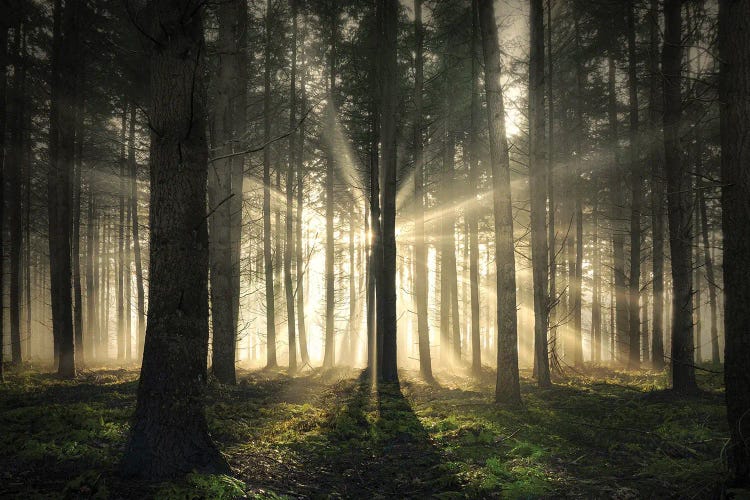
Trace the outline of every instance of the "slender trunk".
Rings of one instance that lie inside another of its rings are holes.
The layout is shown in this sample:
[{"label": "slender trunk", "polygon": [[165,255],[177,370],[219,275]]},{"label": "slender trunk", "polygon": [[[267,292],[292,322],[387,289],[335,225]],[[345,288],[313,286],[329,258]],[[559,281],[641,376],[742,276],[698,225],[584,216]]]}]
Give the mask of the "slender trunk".
[{"label": "slender trunk", "polygon": [[424,37],[422,21],[422,0],[414,0],[416,50],[415,65],[415,84],[414,97],[415,111],[414,134],[414,196],[415,202],[414,271],[415,298],[417,313],[417,325],[420,368],[420,374],[426,380],[433,380],[429,337],[428,308],[428,274],[427,249],[425,241],[424,196],[424,162],[423,158],[424,146],[423,130],[424,54]]},{"label": "slender trunk", "polygon": [[546,197],[545,132],[544,84],[544,13],[543,0],[532,0],[530,4],[530,18],[531,28],[529,82],[529,184],[531,203],[531,224],[532,268],[534,315],[534,367],[539,387],[547,387],[551,385],[547,344],[547,335],[549,306],[547,294],[548,284],[548,250],[546,220]]},{"label": "slender trunk", "polygon": [[713,261],[709,241],[709,229],[707,217],[707,209],[705,196],[706,184],[699,175],[699,184],[698,189],[699,201],[699,214],[701,222],[701,232],[703,251],[703,256],[707,285],[708,285],[710,316],[710,332],[711,354],[712,363],[716,366],[720,364],[719,345],[718,322],[717,289],[716,280]]},{"label": "slender trunk", "polygon": [[[136,359],[142,358],[145,339],[146,321],[145,300],[144,281],[140,242],[139,229],[138,207],[139,203],[138,190],[138,181],[137,164],[135,156],[135,146],[134,135],[132,135],[129,147],[129,155],[128,160],[130,168],[130,209],[134,258],[135,264],[135,274],[137,290],[137,313],[138,317],[137,344]],[[135,124],[136,118],[135,106],[134,105],[131,114],[131,123]]]},{"label": "slender trunk", "polygon": [[[575,175],[574,184],[572,188],[574,193],[575,243],[575,256],[573,273],[570,285],[571,289],[571,306],[573,318],[573,362],[575,366],[583,366],[582,325],[582,281],[583,259],[583,184],[582,172],[583,138],[585,123],[583,113],[583,106],[585,78],[580,55],[576,59],[576,84],[575,103],[576,129],[574,133],[576,154],[574,162],[575,166]],[[578,54],[582,54],[578,13],[576,13],[575,21],[575,34],[576,50]]]},{"label": "slender trunk", "polygon": [[339,18],[337,10],[331,14],[331,36],[329,58],[329,100],[327,108],[327,115],[329,140],[326,163],[325,186],[325,211],[326,223],[325,246],[325,323],[324,356],[323,366],[327,368],[333,367],[335,363],[335,320],[334,316],[335,304],[335,286],[334,263],[335,256],[334,237],[334,196],[335,174],[335,134],[337,117],[336,90],[335,82],[336,76],[338,31]]},{"label": "slender trunk", "polygon": [[[304,199],[304,178],[303,165],[304,147],[306,126],[304,121],[300,124],[298,141],[296,142],[297,152],[295,157],[296,163],[297,202],[296,207],[296,235],[294,239],[296,251],[296,287],[297,315],[300,351],[300,357],[303,364],[310,365],[305,320],[305,302],[304,285],[305,265],[303,257],[302,234]],[[300,106],[302,110],[307,110],[305,58],[303,50],[300,70],[301,74],[300,91]],[[300,45],[304,46],[304,38],[300,41]]]},{"label": "slender trunk", "polygon": [[478,3],[485,67],[485,80],[492,172],[495,243],[495,255],[497,290],[497,381],[495,398],[498,403],[521,404],[520,391],[518,365],[515,264],[509,159],[505,126],[505,115],[502,90],[500,85],[501,65],[498,35],[493,2],[482,0]]},{"label": "slender trunk", "polygon": [[628,368],[633,369],[639,369],[641,360],[640,288],[641,232],[640,221],[642,208],[643,178],[642,167],[639,155],[639,130],[636,47],[636,24],[634,0],[628,1],[627,23],[629,111],[630,125],[629,129],[631,181],[630,248],[629,312],[629,355]]},{"label": "slender trunk", "polygon": [[117,312],[117,358],[120,362],[125,359],[124,290],[124,235],[125,213],[125,202],[124,195],[126,183],[125,176],[126,155],[127,103],[124,103],[121,118],[121,131],[120,135],[121,143],[121,148],[119,161],[118,200],[119,205],[118,212],[119,220],[117,228],[117,280],[117,302],[116,306]]},{"label": "slender trunk", "polygon": [[[265,279],[266,316],[266,346],[267,368],[273,368],[277,367],[276,350],[276,329],[274,287],[274,274],[271,250],[272,239],[271,228],[271,216],[270,195],[271,189],[270,166],[271,161],[270,154],[270,148],[266,147],[263,151],[263,248]],[[267,0],[265,26],[266,31],[265,38],[264,96],[264,143],[270,141],[271,131],[271,37],[270,29],[271,23],[271,0]]]},{"label": "slender trunk", "polygon": [[25,29],[19,12],[18,22],[14,27],[14,38],[12,47],[14,58],[14,70],[11,113],[9,117],[10,139],[5,166],[7,172],[9,220],[10,240],[10,278],[9,303],[11,360],[13,365],[20,365],[22,361],[22,341],[20,327],[22,235],[21,202],[21,195],[23,143],[23,121],[25,98],[22,79],[22,71],[23,60],[21,56],[21,32]]},{"label": "slender trunk", "polygon": [[[292,275],[292,254],[294,242],[293,235],[293,204],[294,180],[296,160],[295,134],[291,133],[289,137],[289,155],[286,172],[286,202],[285,225],[284,270],[284,285],[286,297],[288,345],[289,357],[288,365],[290,373],[296,373],[297,365],[294,293]],[[297,2],[292,0],[292,45],[291,68],[290,97],[290,130],[294,130],[296,123],[296,101],[297,43]]]},{"label": "slender trunk", "polygon": [[649,161],[651,165],[652,196],[651,200],[653,245],[652,257],[653,283],[653,320],[651,342],[651,349],[652,367],[656,370],[661,370],[664,366],[663,328],[664,324],[663,310],[664,302],[664,178],[662,160],[662,148],[663,140],[658,137],[661,126],[660,108],[661,104],[659,81],[661,77],[658,57],[659,45],[659,9],[658,0],[650,0],[649,15],[649,70],[650,74],[649,91],[649,119],[652,136],[649,147]]},{"label": "slender trunk", "polygon": [[[475,377],[481,375],[481,331],[480,327],[479,274],[478,215],[479,204],[475,201],[468,206],[466,215],[469,238],[469,273],[471,309],[471,335],[472,373]],[[479,62],[477,58],[481,57],[479,35],[478,0],[472,0],[471,8],[472,16],[471,49],[471,103],[470,115],[471,119],[469,145],[469,183],[470,193],[473,197],[478,191],[479,187],[479,157],[478,134],[480,109],[479,96]]]},{"label": "slender trunk", "polygon": [[74,167],[73,190],[73,211],[71,249],[72,259],[74,328],[76,360],[83,365],[84,360],[83,327],[83,311],[80,264],[80,236],[82,189],[83,150],[85,137],[84,118],[85,102],[83,94],[83,77],[81,76],[78,83],[79,87],[77,95],[76,109],[75,138],[76,146]]},{"label": "slender trunk", "polygon": [[547,0],[547,76],[546,80],[547,86],[548,126],[547,179],[548,210],[549,218],[547,229],[548,251],[549,286],[547,298],[548,302],[549,344],[547,351],[552,353],[553,358],[556,358],[557,319],[556,310],[557,299],[556,282],[557,267],[556,256],[557,251],[555,218],[556,208],[554,195],[555,191],[554,186],[555,181],[554,170],[554,118],[552,32],[552,7],[551,0]]},{"label": "slender trunk", "polygon": [[672,270],[672,365],[673,387],[677,392],[691,392],[697,388],[693,363],[693,311],[691,246],[692,242],[691,205],[691,182],[681,159],[680,130],[682,110],[681,93],[681,68],[682,58],[681,23],[681,0],[666,0],[664,5],[665,19],[665,31],[662,58],[662,72],[664,79],[664,140],[667,189],[668,223]]}]

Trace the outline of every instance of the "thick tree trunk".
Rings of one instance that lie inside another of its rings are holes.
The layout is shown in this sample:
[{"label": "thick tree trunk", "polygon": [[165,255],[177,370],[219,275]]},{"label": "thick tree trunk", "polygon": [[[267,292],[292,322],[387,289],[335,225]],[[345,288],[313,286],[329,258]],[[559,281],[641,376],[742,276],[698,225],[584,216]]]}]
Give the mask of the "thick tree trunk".
[{"label": "thick tree trunk", "polygon": [[639,130],[636,47],[636,27],[635,0],[628,0],[627,12],[628,78],[630,126],[629,130],[630,150],[631,186],[630,242],[629,318],[629,349],[628,368],[633,369],[639,369],[641,360],[640,301],[641,220],[643,181],[642,165],[639,156]]},{"label": "thick tree trunk", "polygon": [[530,4],[530,20],[531,28],[530,39],[529,96],[529,183],[531,202],[531,224],[532,270],[534,305],[534,367],[539,387],[547,387],[551,386],[547,341],[549,304],[547,295],[548,285],[548,249],[546,219],[546,183],[545,146],[544,69],[544,13],[543,0],[532,0]]},{"label": "thick tree trunk", "polygon": [[[9,28],[8,19],[0,20],[0,102],[5,103],[7,91],[7,78],[6,73],[8,62],[7,48],[8,28]],[[0,186],[5,186],[6,178],[4,174],[5,168],[4,160],[5,156],[5,135],[7,115],[5,106],[0,106]],[[0,293],[0,383],[4,382],[4,334],[5,330],[4,321],[4,311],[2,295]],[[0,189],[0,235],[4,234],[5,218],[5,189]],[[4,282],[3,273],[0,272],[0,290],[4,290]],[[0,255],[3,255],[3,244],[1,236],[0,239]]]},{"label": "thick tree trunk", "polygon": [[664,368],[663,326],[664,322],[663,308],[664,304],[664,178],[662,160],[663,140],[658,137],[662,125],[660,116],[661,102],[659,83],[661,77],[658,58],[659,30],[659,9],[658,0],[650,0],[649,9],[649,119],[652,136],[649,147],[649,161],[651,165],[652,196],[651,200],[653,247],[652,253],[653,289],[653,321],[651,343],[651,352],[652,366],[656,371]]},{"label": "thick tree trunk", "polygon": [[383,170],[382,266],[377,285],[377,293],[382,297],[378,309],[378,321],[382,323],[382,341],[379,353],[379,381],[398,384],[397,357],[397,338],[396,243],[395,232],[397,177],[397,113],[398,91],[397,42],[399,4],[397,0],[378,0],[378,23],[379,27],[378,52],[381,59],[379,79],[381,83],[380,130],[381,154]]},{"label": "thick tree trunk", "polygon": [[414,247],[414,279],[420,370],[421,376],[426,380],[431,381],[433,377],[431,359],[428,317],[428,264],[427,248],[425,240],[424,195],[424,164],[423,157],[424,145],[423,132],[424,53],[424,37],[422,21],[422,0],[414,0],[416,50],[415,65],[415,86],[414,97],[415,111],[414,134],[414,186],[415,212],[414,216],[415,224]]},{"label": "thick tree trunk", "polygon": [[149,37],[153,42],[150,53],[151,97],[149,118],[152,127],[150,165],[151,181],[150,240],[150,294],[147,331],[136,408],[122,466],[125,475],[151,479],[170,478],[193,471],[216,473],[229,473],[227,464],[209,437],[203,404],[207,372],[208,330],[208,241],[206,221],[207,142],[205,132],[206,93],[203,81],[205,52],[200,2],[193,0],[172,0],[153,3],[149,13],[154,22]]},{"label": "thick tree trunk", "polygon": [[725,300],[724,324],[725,334],[725,364],[724,375],[726,387],[727,413],[732,442],[727,450],[732,485],[746,488],[750,487],[750,448],[747,440],[750,435],[750,375],[746,362],[750,357],[750,309],[747,305],[750,301],[750,240],[748,236],[750,229],[750,180],[747,169],[750,164],[750,143],[746,140],[750,134],[750,2],[746,0],[737,1],[721,0],[719,14],[720,81],[721,127],[722,220],[724,239],[723,269]]},{"label": "thick tree trunk", "polygon": [[[271,189],[270,165],[271,161],[269,146],[263,149],[263,183],[264,187],[263,198],[263,246],[265,285],[266,311],[266,368],[273,368],[277,367],[276,344],[276,331],[274,281],[274,273],[271,248],[272,243],[270,194]],[[272,10],[271,0],[267,0],[266,9],[265,30],[264,97],[264,143],[269,143],[271,134],[271,35],[270,31]]]},{"label": "thick tree trunk", "polygon": [[73,378],[76,372],[72,306],[71,219],[71,208],[72,200],[71,183],[74,158],[74,133],[76,82],[77,18],[78,0],[68,0],[63,9],[61,0],[56,0],[54,8],[52,68],[50,112],[50,132],[48,185],[49,245],[53,333],[56,355],[58,359],[58,375],[67,378]]},{"label": "thick tree trunk", "polygon": [[490,153],[492,169],[496,275],[497,285],[497,381],[495,398],[497,402],[515,405],[521,403],[518,366],[515,263],[509,160],[505,124],[505,115],[502,90],[500,85],[501,69],[499,42],[493,2],[489,0],[479,0],[479,12],[485,67],[485,81],[490,143]]},{"label": "thick tree trunk", "polygon": [[671,254],[672,282],[672,366],[673,388],[679,392],[691,392],[697,388],[693,363],[693,312],[691,247],[692,243],[691,204],[691,180],[683,165],[681,156],[680,131],[682,108],[680,85],[682,56],[681,23],[681,0],[666,0],[664,8],[665,16],[665,35],[662,56],[662,73],[664,77],[664,137],[669,237]]}]

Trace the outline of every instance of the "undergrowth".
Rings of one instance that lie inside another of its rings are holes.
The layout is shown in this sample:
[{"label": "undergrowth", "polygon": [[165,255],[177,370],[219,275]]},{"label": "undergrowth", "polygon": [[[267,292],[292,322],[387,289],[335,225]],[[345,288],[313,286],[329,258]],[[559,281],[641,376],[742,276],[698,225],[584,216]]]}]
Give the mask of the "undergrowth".
[{"label": "undergrowth", "polygon": [[702,394],[681,398],[666,390],[666,374],[650,372],[624,373],[598,368],[557,381],[553,389],[538,390],[528,378],[523,378],[524,407],[510,408],[493,404],[492,373],[478,381],[450,374],[437,374],[438,384],[426,384],[410,372],[403,372],[401,388],[383,387],[374,392],[368,379],[355,370],[316,371],[292,378],[278,372],[242,372],[237,387],[209,386],[207,412],[211,433],[233,467],[233,477],[190,474],[176,482],[155,484],[124,482],[116,473],[134,407],[137,371],[90,371],[72,383],[30,370],[10,372],[0,394],[0,496],[27,498],[161,498],[165,499],[238,498],[359,497],[466,498],[612,497],[705,498],[717,495],[725,472],[721,453],[728,437],[720,376],[701,372]]}]

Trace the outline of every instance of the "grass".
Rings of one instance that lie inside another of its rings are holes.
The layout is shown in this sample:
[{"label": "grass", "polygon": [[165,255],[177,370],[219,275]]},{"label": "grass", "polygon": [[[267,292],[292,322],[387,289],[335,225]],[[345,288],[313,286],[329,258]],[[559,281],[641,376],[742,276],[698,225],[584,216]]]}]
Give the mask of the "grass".
[{"label": "grass", "polygon": [[278,372],[242,372],[237,387],[209,386],[207,411],[211,433],[233,467],[233,477],[191,474],[177,482],[154,484],[121,481],[116,472],[134,406],[137,371],[103,370],[88,372],[73,383],[33,371],[11,371],[0,391],[0,496],[26,498],[113,498],[148,497],[169,499],[341,497],[536,498],[540,497],[699,498],[718,496],[725,472],[721,454],[728,435],[720,376],[702,372],[703,394],[680,398],[665,389],[665,374],[649,372],[625,373],[593,368],[587,373],[559,380],[553,389],[539,390],[527,377],[522,378],[523,408],[507,408],[493,404],[492,373],[477,382],[455,375],[437,374],[439,384],[427,385],[410,372],[403,372],[401,390],[388,386],[375,393],[357,370],[317,371],[293,378]]}]

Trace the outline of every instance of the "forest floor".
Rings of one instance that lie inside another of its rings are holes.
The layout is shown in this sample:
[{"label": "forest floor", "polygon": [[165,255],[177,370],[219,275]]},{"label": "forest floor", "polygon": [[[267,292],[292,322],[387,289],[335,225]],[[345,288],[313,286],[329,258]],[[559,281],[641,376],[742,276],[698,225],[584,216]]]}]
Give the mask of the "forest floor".
[{"label": "forest floor", "polygon": [[65,381],[28,369],[9,372],[0,390],[0,497],[29,498],[322,498],[476,498],[595,497],[620,498],[710,498],[718,495],[724,474],[723,450],[728,434],[720,375],[700,371],[701,395],[679,397],[666,390],[666,374],[650,372],[625,373],[595,368],[560,379],[551,390],[539,390],[527,376],[522,378],[523,408],[507,408],[493,404],[493,375],[489,370],[481,381],[438,372],[436,384],[427,385],[410,372],[402,372],[401,391],[386,388],[376,394],[358,370],[313,371],[293,378],[279,372],[241,371],[237,387],[209,385],[207,411],[211,433],[233,468],[233,477],[192,474],[179,482],[152,485],[122,481],[116,472],[134,405],[138,371],[134,370],[86,370],[76,381]]}]

